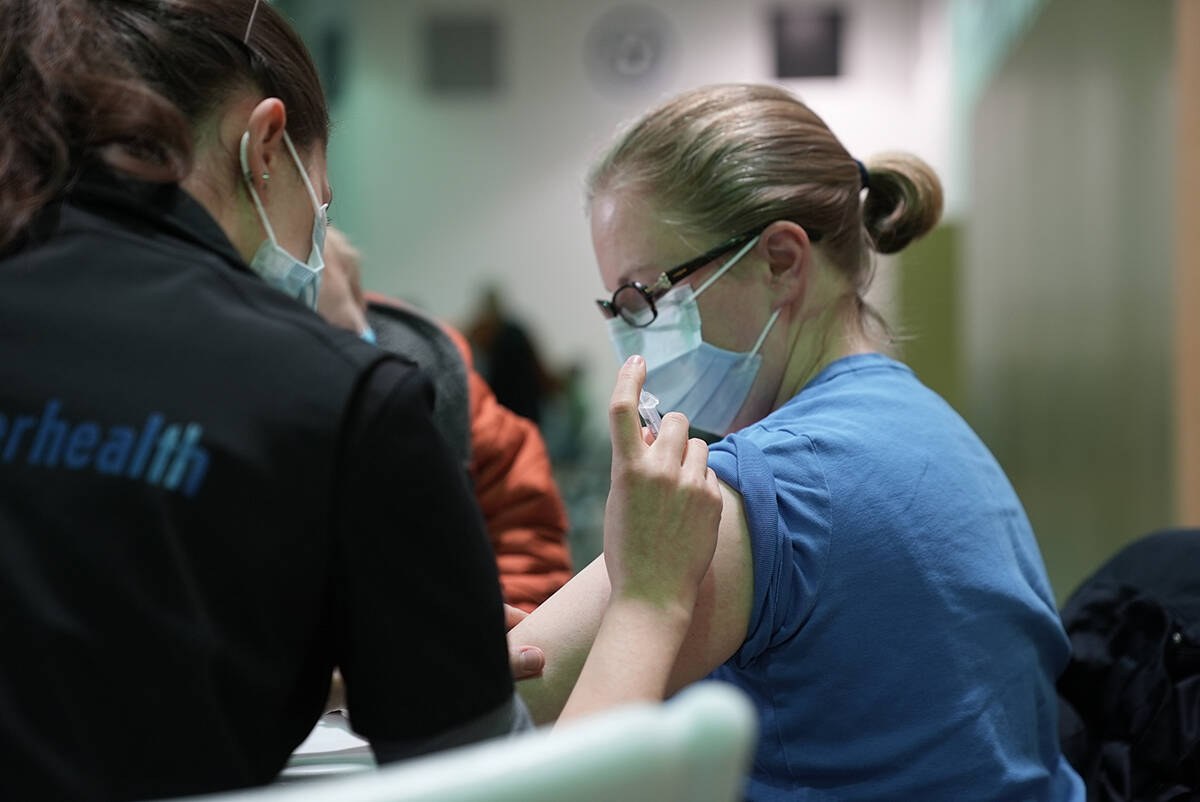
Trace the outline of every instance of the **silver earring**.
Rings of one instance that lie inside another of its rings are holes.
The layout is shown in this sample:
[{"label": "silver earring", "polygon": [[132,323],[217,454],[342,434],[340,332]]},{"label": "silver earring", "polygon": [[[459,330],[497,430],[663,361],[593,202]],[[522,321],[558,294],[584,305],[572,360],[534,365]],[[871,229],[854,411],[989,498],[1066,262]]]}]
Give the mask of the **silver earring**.
[{"label": "silver earring", "polygon": [[265,180],[269,180],[269,173],[264,172],[262,175],[262,180],[267,181]]}]

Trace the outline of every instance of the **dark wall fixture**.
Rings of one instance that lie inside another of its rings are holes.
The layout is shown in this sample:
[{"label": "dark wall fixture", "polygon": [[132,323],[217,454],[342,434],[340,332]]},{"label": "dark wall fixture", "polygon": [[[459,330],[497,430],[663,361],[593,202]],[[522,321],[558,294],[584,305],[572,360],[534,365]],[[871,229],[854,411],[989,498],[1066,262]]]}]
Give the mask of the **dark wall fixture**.
[{"label": "dark wall fixture", "polygon": [[487,94],[500,90],[502,83],[501,25],[496,17],[489,15],[455,16],[435,16],[426,19],[423,31],[425,86],[432,94]]},{"label": "dark wall fixture", "polygon": [[833,77],[841,74],[841,41],[843,29],[843,14],[840,9],[805,6],[789,6],[775,9],[771,19],[776,53],[776,77],[783,78]]}]

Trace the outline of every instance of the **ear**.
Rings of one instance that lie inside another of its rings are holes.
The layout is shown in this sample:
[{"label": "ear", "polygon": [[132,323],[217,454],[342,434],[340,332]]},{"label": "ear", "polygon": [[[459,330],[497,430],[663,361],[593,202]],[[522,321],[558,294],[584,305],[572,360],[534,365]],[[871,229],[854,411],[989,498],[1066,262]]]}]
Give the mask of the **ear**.
[{"label": "ear", "polygon": [[802,296],[807,285],[812,262],[812,252],[807,233],[802,227],[791,221],[776,221],[764,229],[756,249],[765,261],[770,272],[772,285],[778,306],[788,306]]},{"label": "ear", "polygon": [[268,98],[259,102],[252,110],[246,124],[245,161],[240,167],[249,174],[245,178],[251,181],[261,196],[266,194],[271,178],[283,164],[282,160],[289,157],[282,139],[286,126],[286,111],[283,102],[277,98]]}]

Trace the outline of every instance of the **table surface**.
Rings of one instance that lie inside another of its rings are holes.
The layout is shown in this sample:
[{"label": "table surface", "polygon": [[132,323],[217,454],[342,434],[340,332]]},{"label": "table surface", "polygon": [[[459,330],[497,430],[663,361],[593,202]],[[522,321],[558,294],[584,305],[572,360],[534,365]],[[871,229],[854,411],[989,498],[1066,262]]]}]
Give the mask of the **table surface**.
[{"label": "table surface", "polygon": [[372,769],[377,764],[367,741],[353,733],[347,718],[338,711],[323,716],[306,739],[293,753],[277,782],[284,783]]}]

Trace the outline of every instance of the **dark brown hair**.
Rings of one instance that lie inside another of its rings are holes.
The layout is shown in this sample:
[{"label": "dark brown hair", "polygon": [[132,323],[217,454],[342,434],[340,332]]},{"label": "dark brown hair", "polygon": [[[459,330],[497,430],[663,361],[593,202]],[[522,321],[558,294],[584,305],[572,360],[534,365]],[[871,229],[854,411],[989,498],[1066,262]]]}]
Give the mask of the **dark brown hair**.
[{"label": "dark brown hair", "polygon": [[593,169],[588,180],[588,203],[598,194],[625,188],[644,194],[676,226],[722,239],[780,220],[792,220],[820,238],[819,244],[855,286],[863,314],[884,323],[861,299],[872,278],[870,252],[895,253],[933,228],[942,213],[942,190],[936,174],[920,158],[907,154],[887,154],[868,160],[866,194],[859,166],[820,117],[789,92],[767,85],[736,84],[701,87],[673,98],[640,118]]},{"label": "dark brown hair", "polygon": [[[288,113],[288,132],[300,149],[327,141],[329,122],[325,98],[313,62],[298,35],[267,1],[243,0],[0,0],[0,252],[19,243],[28,225],[85,162],[96,160],[147,181],[178,182],[190,172],[193,159],[193,128],[239,87],[253,87],[284,102]],[[247,43],[242,42],[253,14]]]}]

